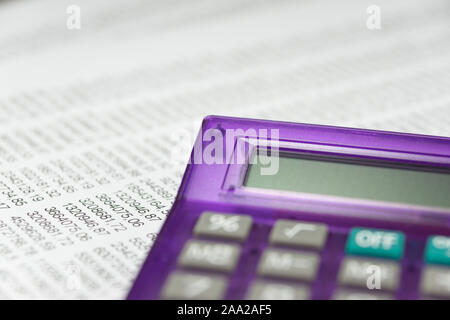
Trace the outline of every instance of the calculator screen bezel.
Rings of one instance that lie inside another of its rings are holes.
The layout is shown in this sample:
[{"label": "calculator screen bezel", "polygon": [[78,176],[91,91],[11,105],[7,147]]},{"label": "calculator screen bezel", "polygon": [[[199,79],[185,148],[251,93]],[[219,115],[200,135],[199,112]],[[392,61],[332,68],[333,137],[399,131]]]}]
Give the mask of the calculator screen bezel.
[{"label": "calculator screen bezel", "polygon": [[359,199],[271,189],[264,189],[245,186],[245,181],[251,161],[258,148],[276,147],[279,153],[299,154],[331,159],[339,158],[361,163],[375,163],[379,166],[400,166],[410,169],[419,168],[435,171],[450,171],[450,159],[444,156],[430,155],[417,153],[392,151],[369,148],[354,147],[315,143],[284,140],[264,140],[246,137],[236,137],[235,152],[236,148],[244,146],[246,162],[241,164],[231,163],[228,167],[222,187],[223,194],[230,201],[239,203],[243,201],[255,203],[263,207],[297,210],[327,214],[354,216],[375,219],[402,220],[410,222],[413,216],[417,216],[419,223],[437,215],[450,216],[450,208],[431,207],[404,203],[397,203],[375,200]]}]

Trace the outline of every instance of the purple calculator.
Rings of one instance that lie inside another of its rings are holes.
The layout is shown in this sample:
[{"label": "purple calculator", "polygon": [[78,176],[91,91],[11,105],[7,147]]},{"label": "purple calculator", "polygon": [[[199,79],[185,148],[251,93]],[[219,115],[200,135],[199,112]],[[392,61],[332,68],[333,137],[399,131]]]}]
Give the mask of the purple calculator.
[{"label": "purple calculator", "polygon": [[174,205],[129,295],[128,299],[231,299],[235,300],[296,299],[450,299],[450,138],[282,122],[210,116],[205,118],[197,138]]}]

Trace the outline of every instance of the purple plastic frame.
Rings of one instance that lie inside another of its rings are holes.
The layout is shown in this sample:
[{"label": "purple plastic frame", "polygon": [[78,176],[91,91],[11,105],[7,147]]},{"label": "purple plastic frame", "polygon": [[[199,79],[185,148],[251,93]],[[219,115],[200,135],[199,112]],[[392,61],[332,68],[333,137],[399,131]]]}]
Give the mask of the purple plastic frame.
[{"label": "purple plastic frame", "polygon": [[[407,242],[403,259],[399,262],[402,266],[402,276],[399,288],[393,295],[399,299],[422,299],[418,291],[420,276],[423,265],[423,250],[427,237],[434,234],[450,235],[450,210],[374,201],[366,201],[296,193],[254,189],[242,186],[248,163],[234,164],[218,164],[194,164],[195,149],[191,155],[191,162],[187,167],[173,207],[130,292],[128,299],[158,299],[160,290],[168,274],[177,268],[176,261],[185,241],[192,237],[192,230],[199,215],[206,210],[252,215],[254,222],[248,241],[242,245],[242,254],[235,272],[229,276],[229,285],[225,299],[243,299],[248,285],[254,280],[256,264],[267,243],[268,236],[272,225],[279,218],[297,219],[305,221],[318,221],[328,224],[329,234],[325,248],[321,254],[321,263],[316,281],[311,284],[312,299],[329,299],[336,288],[336,277],[341,259],[345,254],[345,243],[349,229],[355,226],[389,229],[402,231],[406,234]],[[271,145],[276,144],[281,151],[306,151],[312,153],[335,155],[348,155],[357,158],[383,161],[392,160],[410,165],[417,164],[450,169],[450,138],[337,127],[213,116],[208,116],[204,120],[195,145],[207,146],[203,138],[205,131],[216,128],[225,134],[227,129],[256,129],[279,129],[279,142],[268,139],[265,143]],[[249,153],[253,153],[260,140],[242,136],[235,139],[243,139]]]}]

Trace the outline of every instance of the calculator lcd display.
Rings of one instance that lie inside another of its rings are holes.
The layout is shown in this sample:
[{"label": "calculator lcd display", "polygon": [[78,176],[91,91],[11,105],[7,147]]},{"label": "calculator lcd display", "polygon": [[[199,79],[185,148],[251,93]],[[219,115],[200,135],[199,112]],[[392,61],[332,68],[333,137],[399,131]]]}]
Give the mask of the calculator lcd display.
[{"label": "calculator lcd display", "polygon": [[432,207],[450,208],[450,170],[438,169],[422,166],[413,166],[392,162],[369,161],[356,159],[333,157],[329,158],[321,156],[281,154],[279,158],[279,171],[273,175],[261,175],[261,163],[269,163],[268,158],[250,165],[243,185],[248,187],[287,191],[361,199],[409,204]]}]

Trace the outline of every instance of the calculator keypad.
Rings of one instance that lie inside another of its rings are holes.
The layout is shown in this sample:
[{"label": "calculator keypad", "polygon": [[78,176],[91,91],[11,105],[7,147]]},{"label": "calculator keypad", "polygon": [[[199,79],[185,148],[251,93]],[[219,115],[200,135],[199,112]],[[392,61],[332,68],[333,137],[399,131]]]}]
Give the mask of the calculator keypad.
[{"label": "calculator keypad", "polygon": [[302,247],[318,249],[322,249],[326,241],[327,233],[327,226],[323,224],[313,223],[307,223],[283,219],[279,219],[275,224],[271,232],[269,240],[270,243],[276,245],[285,245],[295,247]]},{"label": "calculator keypad", "polygon": [[310,281],[314,280],[317,272],[319,261],[319,257],[317,254],[308,252],[298,252],[290,250],[278,249],[269,248],[265,250],[258,266],[257,273],[262,276],[276,277],[281,278],[290,278],[299,280]]},{"label": "calculator keypad", "polygon": [[227,272],[233,271],[237,263],[241,250],[239,246],[234,244],[212,242],[208,241],[190,240],[185,245],[178,260],[179,266],[201,269],[206,269]]},{"label": "calculator keypad", "polygon": [[[398,231],[354,227],[348,233],[344,244],[341,230],[332,239],[341,239],[338,245],[345,251],[346,255],[321,253],[327,244],[329,230],[326,224],[294,220],[278,219],[270,229],[262,225],[255,226],[257,237],[251,234],[255,222],[250,215],[204,212],[197,220],[193,229],[193,239],[187,240],[179,254],[177,262],[178,269],[168,276],[160,293],[160,297],[168,299],[223,299],[228,289],[228,282],[237,275],[234,271],[244,271],[255,275],[243,281],[241,290],[242,298],[254,300],[294,299],[298,300],[314,298],[313,288],[321,288],[313,282],[318,281],[336,282],[337,288],[326,296],[336,300],[385,300],[395,298],[402,278],[402,265],[400,261],[404,255],[406,236]],[[450,299],[450,237],[436,235],[428,237],[423,256],[425,267],[419,266],[420,278],[417,297],[422,298],[438,297]],[[253,257],[250,264],[243,263],[236,270],[242,251],[252,252]],[[320,268],[322,257],[327,259],[324,268]],[[334,241],[328,244],[335,247]],[[239,282],[232,286],[241,285]],[[231,291],[236,292],[236,287]]]}]

